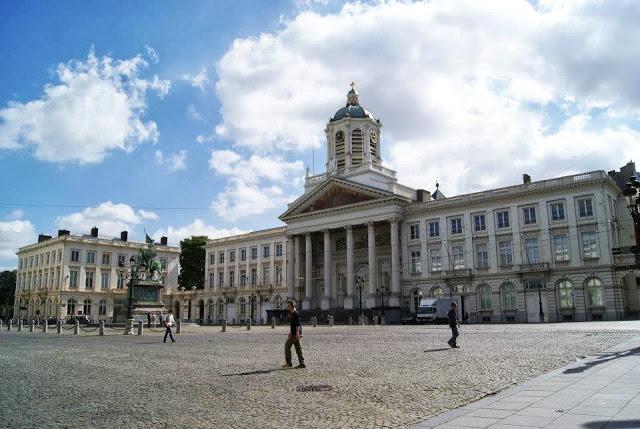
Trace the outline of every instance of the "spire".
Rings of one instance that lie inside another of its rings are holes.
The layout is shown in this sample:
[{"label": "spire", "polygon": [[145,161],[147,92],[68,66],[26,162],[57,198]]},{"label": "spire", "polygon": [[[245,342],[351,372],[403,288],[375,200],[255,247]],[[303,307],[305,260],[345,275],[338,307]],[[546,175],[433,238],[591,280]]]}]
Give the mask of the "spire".
[{"label": "spire", "polygon": [[347,106],[358,106],[359,104],[357,91],[355,89],[355,83],[353,80],[350,84],[351,88],[347,95]]}]

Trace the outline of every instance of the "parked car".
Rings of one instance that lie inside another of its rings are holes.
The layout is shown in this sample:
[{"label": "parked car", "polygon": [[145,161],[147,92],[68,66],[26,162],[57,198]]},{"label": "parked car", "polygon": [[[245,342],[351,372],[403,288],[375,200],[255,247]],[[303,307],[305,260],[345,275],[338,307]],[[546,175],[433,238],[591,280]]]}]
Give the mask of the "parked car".
[{"label": "parked car", "polygon": [[51,326],[52,325],[57,325],[59,319],[55,317],[47,320],[47,324]]},{"label": "parked car", "polygon": [[417,323],[416,314],[414,313],[406,313],[401,319],[401,324],[415,324]]},{"label": "parked car", "polygon": [[91,320],[89,316],[85,315],[77,315],[75,316],[71,316],[71,317],[67,322],[67,324],[75,324],[75,320],[78,320],[79,324],[83,325],[87,325],[91,323]]}]

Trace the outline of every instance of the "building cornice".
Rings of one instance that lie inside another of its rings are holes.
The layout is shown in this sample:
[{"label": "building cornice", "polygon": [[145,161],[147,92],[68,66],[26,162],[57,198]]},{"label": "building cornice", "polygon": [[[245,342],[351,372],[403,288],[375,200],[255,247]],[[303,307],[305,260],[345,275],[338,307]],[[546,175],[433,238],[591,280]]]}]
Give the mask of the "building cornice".
[{"label": "building cornice", "polygon": [[[88,236],[63,235],[63,236],[54,237],[41,242],[32,244],[19,248],[17,255],[51,246],[69,244],[90,244],[100,246],[117,248],[138,249],[144,247],[147,243],[134,241],[123,241],[117,238],[109,239],[99,238]],[[179,253],[181,248],[174,246],[155,245],[157,253]]]},{"label": "building cornice", "polygon": [[254,231],[251,232],[233,236],[214,239],[207,241],[206,247],[237,242],[243,241],[244,242],[252,240],[268,238],[281,237],[286,237],[286,226]]}]

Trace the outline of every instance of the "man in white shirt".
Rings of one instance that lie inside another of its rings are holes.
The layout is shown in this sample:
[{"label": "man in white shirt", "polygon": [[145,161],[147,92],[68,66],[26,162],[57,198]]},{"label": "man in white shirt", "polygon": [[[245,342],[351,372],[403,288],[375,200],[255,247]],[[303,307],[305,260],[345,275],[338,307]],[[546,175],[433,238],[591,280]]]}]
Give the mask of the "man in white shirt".
[{"label": "man in white shirt", "polygon": [[170,309],[167,316],[166,315],[165,320],[166,331],[165,333],[163,342],[166,342],[168,334],[172,342],[175,342],[175,339],[173,338],[172,331],[172,327],[174,326],[175,322],[173,315],[173,311]]}]

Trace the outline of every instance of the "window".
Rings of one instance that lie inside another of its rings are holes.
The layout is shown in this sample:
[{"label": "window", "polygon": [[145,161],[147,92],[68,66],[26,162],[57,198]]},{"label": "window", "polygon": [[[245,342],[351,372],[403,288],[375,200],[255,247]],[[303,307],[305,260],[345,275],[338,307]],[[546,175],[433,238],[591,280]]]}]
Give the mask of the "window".
[{"label": "window", "polygon": [[431,221],[428,223],[429,235],[431,237],[438,237],[439,235],[439,221]]},{"label": "window", "polygon": [[235,261],[235,252],[236,251],[233,250],[229,251],[229,261],[230,263],[234,263]]},{"label": "window", "polygon": [[107,273],[103,272],[102,274],[101,272],[101,289],[105,290],[109,288],[109,273]]},{"label": "window", "polygon": [[218,272],[218,286],[222,288],[223,286],[224,288],[224,272]]},{"label": "window", "polygon": [[239,301],[239,313],[241,316],[245,316],[246,314],[246,301],[244,297],[241,297]]},{"label": "window", "polygon": [[91,303],[92,303],[90,299],[86,299],[83,303],[83,314],[86,315],[90,315],[91,313]]},{"label": "window", "polygon": [[540,278],[534,278],[532,279],[526,279],[524,280],[524,284],[526,289],[531,289],[536,290],[545,288],[546,286],[545,280]]},{"label": "window", "polygon": [[220,264],[224,263],[225,256],[224,252],[219,252],[218,255],[218,261]]},{"label": "window", "polygon": [[240,271],[240,285],[242,286],[246,286],[247,282],[247,278],[246,269],[245,271],[244,269]]},{"label": "window", "polygon": [[94,286],[94,279],[95,273],[93,272],[86,272],[85,281],[85,286],[87,289],[95,287]]},{"label": "window", "polygon": [[409,239],[412,240],[416,240],[420,238],[420,233],[419,235],[420,229],[420,224],[418,223],[414,223],[409,225]]},{"label": "window", "polygon": [[587,291],[587,305],[590,307],[604,307],[603,290],[601,281],[597,278],[592,278],[587,281],[586,287]]},{"label": "window", "polygon": [[524,224],[527,225],[535,224],[537,223],[535,207],[527,207],[523,208],[523,214]]},{"label": "window", "polygon": [[111,255],[110,253],[103,253],[102,256],[102,265],[110,265]]},{"label": "window", "polygon": [[126,262],[126,256],[124,255],[118,255],[118,266],[120,267],[124,267]]},{"label": "window", "polygon": [[453,218],[450,220],[451,228],[451,234],[461,234],[462,232],[462,219],[460,218]]},{"label": "window", "polygon": [[577,200],[578,206],[579,218],[592,217],[593,215],[592,201],[591,198],[585,198]]},{"label": "window", "polygon": [[258,258],[258,248],[256,247],[251,247],[251,259],[254,260]]},{"label": "window", "polygon": [[421,252],[419,251],[412,251],[411,254],[411,273],[414,274],[418,274],[422,272],[421,263]]},{"label": "window", "polygon": [[254,286],[257,284],[257,270],[256,268],[252,268],[251,271],[251,285]]},{"label": "window", "polygon": [[29,268],[32,268],[33,266],[33,256],[30,256],[29,259]]},{"label": "window", "polygon": [[557,234],[553,236],[554,253],[555,261],[569,261],[569,249],[568,234]]},{"label": "window", "polygon": [[561,221],[565,220],[565,214],[564,205],[561,201],[557,203],[552,203],[551,206],[551,213],[552,221]]},{"label": "window", "polygon": [[453,269],[455,270],[460,269],[464,269],[465,268],[464,247],[462,246],[452,246],[451,251],[452,249],[453,259]]},{"label": "window", "polygon": [[230,287],[234,287],[235,283],[235,271],[229,271],[229,283]]},{"label": "window", "polygon": [[268,267],[263,267],[262,270],[262,282],[263,284],[270,283],[271,280],[270,275],[270,268]]},{"label": "window", "polygon": [[74,270],[70,270],[69,273],[69,287],[72,288],[77,288],[78,286],[78,271]]},{"label": "window", "polygon": [[118,273],[117,278],[117,289],[124,289],[124,286],[125,280],[122,273]]},{"label": "window", "polygon": [[240,260],[242,261],[246,261],[247,255],[246,248],[242,248],[241,250],[240,248]]},{"label": "window", "polygon": [[486,219],[484,214],[473,215],[474,223],[474,231],[485,231],[486,229]]},{"label": "window", "polygon": [[165,258],[159,258],[160,263],[161,267],[162,270],[166,270],[167,266],[167,259]]},{"label": "window", "polygon": [[262,250],[262,258],[269,258],[270,256],[270,245],[263,245]]},{"label": "window", "polygon": [[210,274],[209,272],[209,286],[210,288],[214,288],[215,284],[215,273],[211,272]]},{"label": "window", "polygon": [[507,211],[500,211],[496,213],[497,225],[498,228],[506,228],[510,226],[509,219],[509,212]]},{"label": "window", "polygon": [[46,288],[47,288],[48,282],[48,273],[46,272],[45,271],[44,276],[43,287]]},{"label": "window", "polygon": [[573,285],[571,281],[567,279],[563,279],[558,282],[559,304],[561,308],[571,308],[574,306],[573,293]]},{"label": "window", "polygon": [[431,249],[430,251],[431,269],[432,272],[438,272],[442,270],[442,260],[441,249]]},{"label": "window", "polygon": [[71,250],[71,262],[79,262],[80,256],[80,251],[78,250]]},{"label": "window", "polygon": [[49,265],[50,261],[50,254],[48,251],[46,254],[46,265]]},{"label": "window", "polygon": [[430,293],[430,297],[435,298],[442,298],[444,295],[444,293],[441,287],[437,286],[433,288],[432,288]]},{"label": "window", "polygon": [[595,231],[591,231],[587,232],[582,232],[581,237],[583,253],[583,259],[593,259],[599,257],[599,252],[597,240],[597,236]]},{"label": "window", "polygon": [[74,298],[70,298],[67,302],[67,315],[74,315],[77,303],[77,302]]},{"label": "window", "polygon": [[490,311],[492,308],[492,303],[491,288],[488,284],[483,284],[478,287],[478,292],[480,304],[480,311]]},{"label": "window", "polygon": [[62,251],[60,248],[58,251],[58,263],[62,262]]},{"label": "window", "polygon": [[511,283],[506,283],[502,285],[502,297],[503,305],[504,309],[510,309],[512,310],[517,308],[517,301],[516,290],[515,286]]},{"label": "window", "polygon": [[216,253],[213,252],[209,253],[209,265],[215,265],[215,254]]},{"label": "window", "polygon": [[275,246],[275,255],[276,257],[280,257],[283,256],[283,244],[281,243],[276,243]]},{"label": "window", "polygon": [[538,237],[531,237],[524,240],[525,244],[525,248],[527,263],[531,264],[540,262],[540,255],[538,243]]},{"label": "window", "polygon": [[86,263],[89,264],[95,264],[96,254],[96,252],[94,251],[87,251],[86,256]]},{"label": "window", "polygon": [[35,260],[35,267],[37,268],[39,265],[39,255],[36,255]]},{"label": "window", "polygon": [[499,260],[500,266],[509,266],[513,265],[513,260],[512,243],[509,239],[509,241],[500,241],[498,244],[499,256]]},{"label": "window", "polygon": [[488,263],[488,255],[487,244],[483,243],[481,244],[477,244],[475,253],[476,257],[476,268],[488,268],[489,264]]},{"label": "window", "polygon": [[100,300],[99,307],[99,315],[102,316],[106,315],[107,307],[107,305],[106,300]]}]

